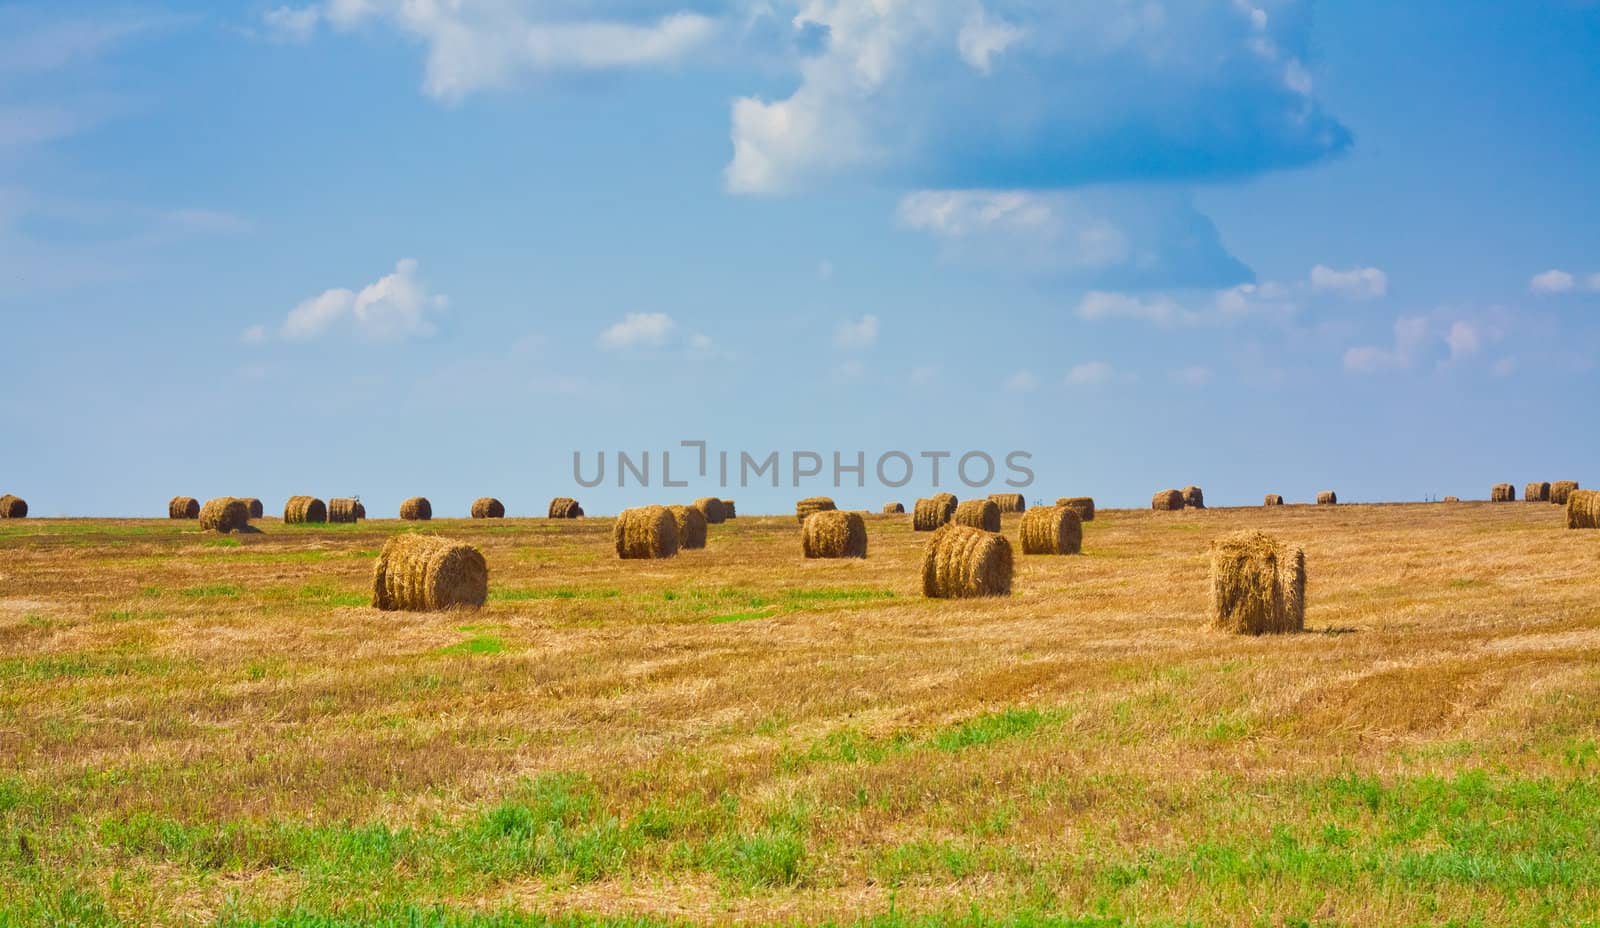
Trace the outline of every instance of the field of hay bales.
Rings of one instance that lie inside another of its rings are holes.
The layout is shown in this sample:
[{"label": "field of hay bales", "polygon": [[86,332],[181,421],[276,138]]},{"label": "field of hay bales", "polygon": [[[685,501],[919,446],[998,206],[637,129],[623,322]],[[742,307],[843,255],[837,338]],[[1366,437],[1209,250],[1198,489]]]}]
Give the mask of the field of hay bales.
[{"label": "field of hay bales", "polygon": [[[711,525],[707,547],[666,559],[618,560],[610,519],[381,520],[342,525],[257,520],[258,534],[220,536],[189,521],[20,520],[0,526],[0,925],[543,925],[531,912],[588,924],[1433,924],[1583,924],[1600,918],[1600,533],[1567,530],[1561,507],[1460,504],[1098,512],[1076,556],[1016,557],[1010,598],[932,601],[921,596],[922,534],[907,515],[867,515],[868,559],[807,560],[794,512]],[[1214,538],[1249,528],[1304,548],[1309,579],[1304,634],[1251,638],[1209,629],[1209,550]],[[408,613],[371,609],[373,565],[390,535],[413,529],[476,545],[489,565],[489,602],[479,611]],[[1021,515],[1004,515],[1003,530],[1017,544]]]}]

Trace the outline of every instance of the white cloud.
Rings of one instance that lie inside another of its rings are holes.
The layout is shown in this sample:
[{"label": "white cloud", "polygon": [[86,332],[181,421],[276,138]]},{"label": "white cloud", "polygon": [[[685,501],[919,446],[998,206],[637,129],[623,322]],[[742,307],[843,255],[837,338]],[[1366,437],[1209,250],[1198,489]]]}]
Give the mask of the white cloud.
[{"label": "white cloud", "polygon": [[299,42],[307,41],[313,34],[322,17],[321,11],[315,5],[299,8],[281,6],[269,10],[263,14],[263,21],[271,36],[282,41]]},{"label": "white cloud", "polygon": [[388,339],[430,336],[436,331],[431,316],[448,305],[448,297],[430,291],[417,277],[418,261],[407,257],[397,262],[395,271],[364,287],[358,292],[343,288],[330,289],[301,303],[289,312],[280,330],[283,338],[304,340],[325,334],[336,325],[349,323],[357,334],[373,339]]},{"label": "white cloud", "polygon": [[1530,282],[1530,288],[1533,292],[1550,294],[1565,293],[1574,289],[1576,282],[1573,274],[1557,269],[1552,269],[1535,275]]},{"label": "white cloud", "polygon": [[834,341],[835,347],[843,351],[861,351],[872,347],[876,342],[879,332],[879,321],[875,315],[864,315],[859,321],[841,323],[835,330]]},{"label": "white cloud", "polygon": [[268,332],[266,326],[257,324],[247,327],[240,335],[241,342],[248,344],[254,344],[266,341],[268,337]]},{"label": "white cloud", "polygon": [[1223,316],[1231,318],[1254,316],[1268,316],[1289,317],[1299,309],[1287,288],[1271,281],[1259,284],[1247,283],[1219,292],[1216,297],[1216,306]]},{"label": "white cloud", "polygon": [[1387,295],[1388,281],[1386,272],[1374,267],[1360,267],[1347,270],[1338,270],[1319,264],[1312,269],[1310,279],[1312,287],[1317,290],[1337,293],[1349,299],[1368,300]]},{"label": "white cloud", "polygon": [[1004,384],[1004,389],[1009,392],[1023,394],[1032,392],[1037,389],[1039,382],[1037,377],[1033,372],[1026,370],[1021,370],[1010,376]]},{"label": "white cloud", "polygon": [[1200,387],[1210,384],[1214,378],[1214,373],[1211,369],[1201,366],[1189,366],[1173,372],[1170,378],[1177,384],[1192,387]]},{"label": "white cloud", "polygon": [[1479,353],[1482,346],[1483,336],[1477,324],[1464,320],[1454,322],[1445,337],[1450,353],[1450,362],[1467,360]]},{"label": "white cloud", "polygon": [[1083,297],[1077,309],[1080,318],[1091,321],[1125,318],[1141,320],[1163,325],[1178,323],[1192,323],[1198,320],[1197,314],[1185,309],[1167,297],[1142,298],[1126,294],[1100,291],[1091,291]]},{"label": "white cloud", "polygon": [[1069,385],[1080,386],[1100,385],[1109,382],[1114,374],[1114,370],[1109,363],[1101,361],[1094,361],[1076,365],[1069,370],[1066,380]]},{"label": "white cloud", "polygon": [[1425,317],[1403,317],[1396,322],[1394,329],[1394,347],[1389,349],[1372,346],[1365,346],[1348,349],[1344,358],[1345,369],[1353,372],[1367,373],[1406,368],[1412,365],[1416,351],[1426,342],[1430,323]]},{"label": "white cloud", "polygon": [[980,5],[973,10],[959,32],[957,45],[962,59],[970,66],[985,75],[991,73],[991,58],[1002,53],[1025,36],[1024,31],[1008,23],[990,19],[985,9]]},{"label": "white cloud", "polygon": [[659,346],[665,342],[675,327],[675,321],[666,313],[628,313],[622,320],[604,331],[599,338],[599,346],[607,350],[618,350],[638,347]]}]

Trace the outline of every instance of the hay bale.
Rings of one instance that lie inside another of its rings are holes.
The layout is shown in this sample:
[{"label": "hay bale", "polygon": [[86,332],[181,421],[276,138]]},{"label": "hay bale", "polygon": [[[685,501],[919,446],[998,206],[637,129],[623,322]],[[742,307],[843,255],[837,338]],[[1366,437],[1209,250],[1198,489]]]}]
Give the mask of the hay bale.
[{"label": "hay bale", "polygon": [[28,513],[27,503],[19,497],[11,494],[0,495],[0,518],[15,519],[26,518]]},{"label": "hay bale", "polygon": [[696,500],[692,505],[700,510],[708,525],[723,524],[727,518],[726,507],[722,499],[707,497]]},{"label": "hay bale", "polygon": [[1053,507],[1037,507],[1030,509],[1024,514],[1021,524],[1021,541],[1024,555],[1071,555],[1081,553],[1082,539],[1082,521],[1075,511],[1067,507],[1057,506]]},{"label": "hay bale", "polygon": [[697,550],[706,548],[708,531],[708,520],[703,510],[698,506],[675,506],[667,507],[673,516],[677,531],[679,550]]},{"label": "hay bale", "polygon": [[737,514],[734,500],[729,499],[721,500],[724,508],[725,518],[729,520],[737,519]]},{"label": "hay bale", "polygon": [[1056,506],[1074,511],[1078,516],[1081,522],[1090,522],[1095,520],[1096,507],[1094,499],[1090,497],[1064,497],[1056,500]]},{"label": "hay bale", "polygon": [[1459,498],[1454,496],[1447,496],[1443,498],[1442,502],[1447,503],[1456,503],[1460,502]]},{"label": "hay bale", "polygon": [[1206,509],[1202,489],[1193,485],[1184,487],[1181,491],[1184,499],[1185,508],[1196,509]]},{"label": "hay bale", "polygon": [[905,514],[906,510],[903,503],[895,502],[883,504],[881,511],[885,515]]},{"label": "hay bale", "polygon": [[432,517],[431,503],[424,497],[414,497],[406,500],[401,504],[399,516],[402,520],[411,521],[429,521]]},{"label": "hay bale", "polygon": [[478,608],[484,605],[488,590],[488,569],[483,554],[473,546],[430,535],[403,533],[389,537],[379,555],[373,579],[373,607],[387,611],[436,611],[455,608]]},{"label": "hay bale", "polygon": [[1317,505],[1338,505],[1338,500],[1336,492],[1332,491],[1323,491],[1318,494]]},{"label": "hay bale", "polygon": [[328,501],[327,508],[327,518],[330,523],[339,524],[354,524],[366,515],[364,509],[359,501],[353,498],[333,498]]},{"label": "hay bale", "polygon": [[325,503],[319,499],[309,496],[293,496],[286,503],[283,521],[290,524],[309,523],[325,523],[328,519],[328,511]]},{"label": "hay bale", "polygon": [[1548,502],[1552,485],[1547,482],[1531,482],[1525,485],[1524,500],[1528,502]]},{"label": "hay bale", "polygon": [[821,511],[837,511],[837,506],[831,498],[823,497],[811,497],[799,501],[796,505],[797,520],[803,525],[807,517],[813,513]]},{"label": "hay bale", "polygon": [[1567,504],[1571,493],[1579,489],[1578,481],[1555,481],[1550,484],[1549,502],[1563,506]]},{"label": "hay bale", "polygon": [[264,517],[264,507],[262,501],[257,498],[241,498],[246,505],[249,511],[251,520]]},{"label": "hay bale", "polygon": [[199,501],[193,498],[184,496],[176,496],[169,501],[169,519],[197,519],[201,508]]},{"label": "hay bale", "polygon": [[1013,569],[1012,546],[1004,536],[963,525],[951,523],[938,529],[925,547],[922,569],[923,594],[929,598],[966,598],[1010,595]]},{"label": "hay bale", "polygon": [[470,516],[475,519],[500,519],[505,517],[506,511],[504,504],[497,499],[488,497],[476,499],[471,507]]},{"label": "hay bale", "polygon": [[1570,492],[1566,506],[1567,514],[1567,528],[1572,529],[1600,529],[1600,491],[1578,489]]},{"label": "hay bale", "polygon": [[999,508],[991,499],[971,500],[959,503],[952,517],[953,522],[991,532],[999,532],[1001,528],[1001,513]]},{"label": "hay bale", "polygon": [[680,545],[676,521],[671,511],[661,505],[624,510],[615,520],[613,532],[614,547],[620,559],[652,559],[669,558],[677,555]]},{"label": "hay bale", "polygon": [[1253,635],[1298,632],[1304,629],[1306,582],[1305,556],[1301,547],[1284,544],[1259,531],[1245,531],[1219,538],[1211,545],[1211,623],[1214,628],[1232,633]]},{"label": "hay bale", "polygon": [[918,532],[935,531],[951,521],[959,504],[955,496],[947,493],[941,493],[929,498],[916,500],[913,513],[913,529]]},{"label": "hay bale", "polygon": [[1512,502],[1516,500],[1514,486],[1508,483],[1501,483],[1493,486],[1491,493],[1491,501],[1496,503],[1507,502]]},{"label": "hay bale", "polygon": [[996,504],[1002,514],[1013,514],[1026,512],[1028,508],[1024,495],[1020,493],[999,493],[990,495],[988,499]]},{"label": "hay bale", "polygon": [[575,499],[563,497],[558,497],[551,501],[548,512],[548,518],[555,519],[575,519],[584,517],[583,509]]},{"label": "hay bale", "polygon": [[855,512],[819,511],[808,516],[802,527],[802,544],[804,556],[809,559],[866,558],[868,541],[866,525],[862,515]]},{"label": "hay bale", "polygon": [[1280,506],[1284,506],[1284,498],[1278,494],[1266,494],[1264,500],[1264,506],[1269,507]]},{"label": "hay bale", "polygon": [[250,509],[245,500],[229,497],[209,499],[202,507],[198,517],[201,528],[227,534],[247,527],[250,519]]},{"label": "hay bale", "polygon": [[1152,508],[1157,511],[1178,511],[1183,509],[1185,505],[1183,493],[1175,488],[1155,493],[1152,500]]}]

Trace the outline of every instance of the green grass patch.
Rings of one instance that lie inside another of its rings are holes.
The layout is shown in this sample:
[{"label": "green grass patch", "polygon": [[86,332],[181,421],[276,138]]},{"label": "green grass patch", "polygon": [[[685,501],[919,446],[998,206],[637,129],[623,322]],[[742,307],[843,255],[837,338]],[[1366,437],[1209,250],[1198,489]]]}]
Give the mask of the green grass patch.
[{"label": "green grass patch", "polygon": [[1032,709],[1008,708],[999,712],[984,714],[938,733],[932,739],[932,746],[941,751],[952,753],[1024,736],[1054,720],[1051,714]]},{"label": "green grass patch", "polygon": [[610,588],[596,589],[592,590],[566,587],[543,589],[501,589],[491,590],[488,597],[490,601],[505,602],[516,602],[556,600],[616,599],[622,596],[621,590]]},{"label": "green grass patch", "polygon": [[478,635],[453,645],[438,649],[435,653],[442,655],[463,655],[478,656],[504,653],[507,649],[503,640],[497,636],[485,635]]},{"label": "green grass patch", "polygon": [[241,587],[231,584],[210,584],[182,589],[180,595],[191,598],[226,598],[237,597],[243,592]]}]

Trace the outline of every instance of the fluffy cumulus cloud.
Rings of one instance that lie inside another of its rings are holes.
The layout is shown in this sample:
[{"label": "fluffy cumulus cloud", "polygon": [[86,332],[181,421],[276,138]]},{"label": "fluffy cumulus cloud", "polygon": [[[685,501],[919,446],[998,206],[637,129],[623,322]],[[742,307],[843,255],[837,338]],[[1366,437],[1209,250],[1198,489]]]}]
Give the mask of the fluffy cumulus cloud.
[{"label": "fluffy cumulus cloud", "polygon": [[1535,275],[1530,282],[1530,288],[1534,293],[1553,294],[1565,293],[1574,289],[1576,285],[1576,280],[1573,274],[1559,269],[1552,269]]},{"label": "fluffy cumulus cloud", "polygon": [[1385,296],[1388,291],[1388,278],[1386,272],[1374,267],[1360,267],[1347,270],[1338,270],[1319,264],[1311,270],[1310,283],[1313,289],[1333,293],[1355,300],[1370,300]]},{"label": "fluffy cumulus cloud", "polygon": [[1349,349],[1344,356],[1344,365],[1347,370],[1359,373],[1369,373],[1406,368],[1412,365],[1418,353],[1427,341],[1429,332],[1429,320],[1424,317],[1403,317],[1396,322],[1394,328],[1394,342],[1392,347],[1364,346]]},{"label": "fluffy cumulus cloud", "polygon": [[[1358,373],[1373,373],[1382,371],[1407,369],[1432,361],[1438,369],[1466,366],[1488,353],[1493,345],[1504,340],[1513,327],[1513,315],[1504,309],[1492,308],[1463,314],[1453,310],[1440,310],[1429,316],[1404,317],[1395,322],[1393,346],[1363,346],[1349,349],[1344,358],[1346,370]],[[1497,376],[1506,376],[1514,368],[1501,359],[1490,366],[1490,372]]]},{"label": "fluffy cumulus cloud", "polygon": [[[676,326],[672,317],[664,313],[628,313],[624,318],[601,333],[598,340],[599,346],[607,350],[621,350],[640,347],[655,347],[665,344]],[[710,347],[709,339],[706,345],[697,347]]]},{"label": "fluffy cumulus cloud", "polygon": [[[433,292],[418,278],[418,261],[408,258],[399,260],[394,271],[357,291],[343,288],[329,289],[300,303],[289,312],[279,331],[282,337],[293,340],[307,340],[337,331],[346,325],[365,338],[388,339],[429,336],[435,332],[434,316],[448,305],[447,296]],[[265,335],[264,329],[254,325],[242,335],[248,341],[260,341]]]}]

